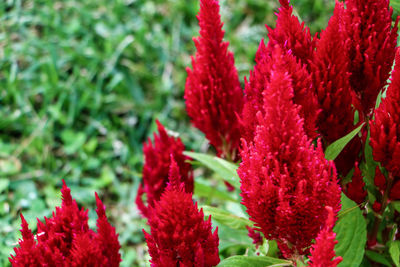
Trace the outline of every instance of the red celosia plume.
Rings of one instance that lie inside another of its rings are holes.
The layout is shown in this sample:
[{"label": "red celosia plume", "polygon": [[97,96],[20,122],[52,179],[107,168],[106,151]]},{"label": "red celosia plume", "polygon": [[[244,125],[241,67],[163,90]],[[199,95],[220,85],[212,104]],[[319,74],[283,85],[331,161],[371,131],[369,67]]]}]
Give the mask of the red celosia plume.
[{"label": "red celosia plume", "polygon": [[398,19],[393,27],[391,26],[393,9],[389,5],[389,0],[345,0],[346,8],[342,17],[343,31],[342,39],[346,40],[346,48],[349,58],[350,84],[361,102],[361,107],[363,114],[368,116],[374,108],[377,96],[386,84],[392,65],[395,54],[397,39],[397,29]]},{"label": "red celosia plume", "polygon": [[279,45],[282,49],[291,50],[296,59],[307,66],[309,61],[312,57],[314,47],[312,42],[309,28],[304,25],[304,22],[300,24],[298,18],[292,14],[293,12],[293,7],[289,5],[290,1],[286,0],[279,0],[281,6],[277,15],[276,28],[274,29],[266,26],[269,32],[268,34],[269,40],[268,46],[271,50],[275,45]]},{"label": "red celosia plume", "polygon": [[121,259],[119,252],[120,247],[115,229],[109,223],[105,214],[105,208],[96,193],[97,213],[98,217],[97,222],[97,233],[88,228],[88,221],[87,210],[79,209],[76,201],[72,199],[69,189],[63,180],[62,197],[62,203],[61,207],[57,207],[51,218],[46,218],[44,223],[38,220],[38,231],[36,237],[36,241],[24,218],[21,213],[22,227],[22,238],[19,242],[19,247],[14,248],[15,255],[11,255],[10,261],[13,266],[119,266]]},{"label": "red celosia plume", "polygon": [[307,69],[314,49],[309,29],[299,22],[296,16],[292,15],[293,9],[288,0],[280,0],[281,6],[277,15],[277,20],[275,30],[267,26],[269,41],[267,46],[261,41],[255,58],[256,64],[253,71],[250,72],[250,77],[245,83],[245,103],[243,109],[241,120],[241,127],[242,137],[249,142],[253,139],[256,126],[258,123],[255,114],[259,111],[263,112],[263,99],[262,94],[266,84],[270,79],[272,66],[279,65],[289,73],[291,79],[294,92],[294,102],[300,106],[300,115],[304,120],[304,127],[308,136],[313,139],[317,136],[316,120],[318,115],[318,106],[316,97],[312,87],[312,81],[311,76]]},{"label": "red celosia plume", "polygon": [[389,171],[388,180],[380,172],[375,174],[375,183],[382,192],[389,186],[391,190],[389,196],[392,199],[400,199],[400,182],[399,178],[400,172],[400,116],[399,112],[400,108],[400,54],[397,52],[396,59],[396,63],[392,75],[391,82],[386,92],[386,97],[382,101],[378,109],[375,110],[375,116],[374,120],[370,122],[370,130],[371,132],[370,143],[373,150],[373,154],[374,160],[380,162],[382,166],[386,168]]},{"label": "red celosia plume", "polygon": [[249,79],[245,85],[245,104],[243,110],[241,121],[242,131],[242,135],[249,143],[254,138],[255,130],[258,123],[255,113],[260,112],[264,113],[263,105],[264,100],[262,94],[265,88],[266,84],[270,81],[272,68],[280,68],[288,72],[293,90],[293,101],[300,106],[299,114],[304,120],[304,127],[308,136],[313,139],[317,136],[316,120],[318,115],[318,106],[316,97],[312,89],[312,82],[311,77],[306,68],[297,61],[291,50],[283,49],[276,45],[273,47],[265,47],[262,40],[256,55],[256,65],[250,73]]},{"label": "red celosia plume", "polygon": [[336,215],[340,208],[340,188],[337,182],[334,164],[325,160],[320,142],[316,149],[304,132],[303,121],[298,114],[300,109],[292,100],[294,95],[290,77],[284,69],[272,67],[270,82],[266,84],[266,88],[264,92],[264,116],[261,112],[257,112],[258,124],[253,143],[243,141],[242,160],[238,172],[241,179],[241,187],[243,200],[251,219],[267,239],[275,239],[286,258],[294,256],[307,254],[313,240],[326,219],[325,206],[332,206]]},{"label": "red celosia plume", "polygon": [[[188,192],[193,192],[193,175],[191,165],[185,161],[191,158],[182,154],[185,149],[184,145],[180,139],[168,135],[166,130],[160,122],[156,121],[158,128],[158,136],[155,132],[153,144],[150,139],[143,145],[144,161],[145,161],[142,174],[142,182],[139,187],[136,199],[136,203],[143,216],[149,217],[149,207],[159,200],[167,185],[171,154],[174,157],[179,167],[181,173],[182,181],[185,185],[185,190]],[[143,195],[146,194],[147,203],[143,203]]]},{"label": "red celosia plume", "polygon": [[[343,34],[340,26],[340,22],[344,12],[342,3],[336,2],[334,13],[329,22],[326,30],[322,32],[320,38],[315,37],[316,50],[310,63],[310,67],[316,94],[318,98],[318,102],[321,109],[317,122],[318,129],[323,138],[325,145],[328,145],[351,132],[356,127],[354,124],[354,117],[355,109],[353,105],[353,101],[358,101],[350,85],[348,67],[350,61],[348,55],[344,52],[346,45],[339,36]],[[345,176],[353,167],[361,148],[360,138],[356,137],[348,144],[335,161],[338,172]]]},{"label": "red celosia plume", "polygon": [[316,239],[316,243],[312,245],[311,252],[310,262],[309,267],[335,267],[342,261],[342,257],[336,257],[334,249],[335,245],[337,242],[335,239],[336,235],[333,231],[333,229],[336,219],[335,213],[332,208],[333,207],[326,206],[326,210],[328,211],[328,216],[325,225],[319,233]]},{"label": "red celosia plume", "polygon": [[243,103],[243,94],[238,77],[237,71],[234,65],[234,58],[232,53],[228,49],[229,42],[223,42],[224,32],[222,29],[222,23],[220,19],[218,1],[214,0],[200,0],[200,11],[198,15],[200,30],[200,36],[194,40],[197,51],[195,57],[192,57],[192,69],[187,68],[188,76],[186,82],[185,92],[186,110],[194,126],[201,130],[217,151],[218,155],[231,160],[237,160],[237,152],[240,141],[240,132],[237,114],[241,114]]},{"label": "red celosia plume", "polygon": [[355,165],[355,167],[352,179],[346,186],[347,187],[346,194],[347,196],[358,204],[360,204],[364,202],[367,195],[367,191],[364,188],[365,185],[361,171],[358,166],[358,161]]},{"label": "red celosia plume", "polygon": [[179,266],[196,266],[203,267],[214,266],[219,263],[218,246],[219,241],[217,232],[217,228],[212,234],[211,218],[204,222],[204,215],[202,210],[198,211],[197,204],[193,203],[191,192],[185,192],[184,185],[181,180],[177,163],[171,159],[170,176],[170,182],[161,197],[160,201],[155,203],[154,207],[151,207],[151,215],[148,221],[151,229],[151,234],[144,232],[148,246],[151,259],[151,267]]}]

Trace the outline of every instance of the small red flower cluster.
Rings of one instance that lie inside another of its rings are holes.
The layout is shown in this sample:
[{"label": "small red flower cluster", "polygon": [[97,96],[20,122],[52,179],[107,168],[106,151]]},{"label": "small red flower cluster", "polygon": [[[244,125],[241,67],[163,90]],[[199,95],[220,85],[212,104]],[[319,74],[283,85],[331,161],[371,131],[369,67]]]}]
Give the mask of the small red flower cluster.
[{"label": "small red flower cluster", "polygon": [[275,239],[286,258],[290,258],[296,255],[304,255],[308,253],[313,240],[326,220],[327,214],[325,206],[333,207],[335,214],[340,210],[340,188],[337,182],[336,173],[333,163],[326,161],[320,144],[315,148],[305,133],[303,126],[303,121],[298,114],[300,110],[299,106],[293,103],[293,89],[290,77],[278,62],[272,67],[270,82],[267,82],[263,93],[264,99],[264,116],[261,112],[257,113],[258,124],[253,142],[249,143],[243,141],[242,160],[238,172],[241,179],[241,186],[243,201],[252,220],[267,239]]},{"label": "small red flower cluster", "polygon": [[233,55],[228,49],[229,42],[223,42],[224,33],[219,13],[219,5],[217,0],[200,0],[200,11],[198,15],[200,30],[200,37],[194,39],[197,50],[195,57],[192,57],[192,69],[187,68],[188,76],[186,82],[185,96],[187,112],[194,126],[204,132],[207,138],[217,151],[218,155],[231,160],[236,160],[240,141],[240,130],[237,115],[241,114],[243,103],[243,95],[236,68],[235,68]]},{"label": "small red flower cluster", "polygon": [[[263,100],[262,93],[265,87],[265,83],[270,79],[270,73],[271,69],[276,62],[283,64],[280,67],[286,70],[290,74],[292,81],[294,93],[294,102],[300,106],[300,115],[304,120],[304,127],[307,134],[312,138],[317,137],[316,121],[318,113],[318,105],[316,97],[312,89],[312,82],[311,77],[304,64],[310,60],[313,52],[313,47],[309,30],[304,24],[300,24],[297,18],[292,15],[293,8],[290,6],[288,1],[282,0],[280,2],[282,6],[279,11],[275,30],[267,26],[269,33],[269,41],[267,47],[262,40],[256,55],[256,65],[250,75],[249,79],[245,84],[245,102],[242,114],[242,137],[249,141],[253,139],[257,121],[255,114],[259,111],[263,112]],[[275,60],[280,57],[282,60]]]},{"label": "small red flower cluster", "polygon": [[62,195],[62,203],[61,207],[57,207],[51,218],[46,218],[44,223],[38,220],[38,230],[35,237],[29,228],[27,223],[21,213],[22,227],[22,238],[19,242],[19,247],[14,248],[15,254],[11,256],[10,261],[12,265],[16,267],[35,266],[108,266],[119,266],[121,259],[119,252],[120,247],[115,229],[109,223],[105,214],[105,208],[96,192],[97,216],[97,233],[90,229],[89,230],[87,210],[79,209],[76,201],[72,199],[69,189],[63,180]]},{"label": "small red flower cluster", "polygon": [[[142,182],[139,187],[136,199],[136,203],[143,216],[149,217],[149,207],[153,206],[155,202],[159,200],[167,185],[168,179],[169,168],[171,160],[171,156],[175,159],[180,169],[182,180],[184,182],[186,192],[193,192],[193,175],[191,165],[186,162],[190,158],[182,154],[185,148],[180,139],[168,135],[162,124],[158,121],[156,121],[158,128],[158,135],[154,133],[154,146],[150,139],[143,146],[143,151],[145,159],[145,163],[143,169],[143,177]],[[143,195],[146,194],[147,206],[143,201]]]},{"label": "small red flower cluster", "polygon": [[333,228],[336,220],[334,211],[333,211],[332,207],[326,206],[328,212],[328,216],[324,227],[319,233],[316,239],[316,243],[311,247],[310,267],[335,267],[342,261],[342,257],[335,257],[334,247],[337,242],[335,239],[336,235],[333,231]]},{"label": "small red flower cluster", "polygon": [[388,187],[389,192],[388,196],[390,200],[400,200],[400,116],[399,112],[400,106],[400,55],[399,52],[396,56],[396,62],[392,76],[391,84],[387,87],[386,96],[374,114],[376,118],[370,122],[371,136],[371,145],[373,149],[373,158],[389,171],[389,173],[387,178],[380,172],[378,166],[375,178],[375,184],[381,192],[385,191]]},{"label": "small red flower cluster", "polygon": [[193,204],[191,193],[185,191],[185,187],[180,176],[178,165],[173,159],[171,163],[169,178],[169,183],[161,197],[160,201],[150,208],[152,216],[150,217],[148,222],[151,228],[151,234],[144,232],[149,249],[151,260],[151,267],[180,266],[190,266],[209,267],[217,265],[219,262],[218,245],[219,241],[217,232],[217,228],[212,234],[211,217],[205,222],[202,208],[199,212],[197,204]]}]

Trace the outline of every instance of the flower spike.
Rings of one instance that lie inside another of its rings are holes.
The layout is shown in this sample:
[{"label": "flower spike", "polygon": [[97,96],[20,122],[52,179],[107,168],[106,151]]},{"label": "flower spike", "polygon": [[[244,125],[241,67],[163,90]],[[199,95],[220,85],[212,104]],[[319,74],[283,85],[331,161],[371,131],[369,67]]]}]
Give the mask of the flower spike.
[{"label": "flower spike", "polygon": [[11,255],[9,259],[13,267],[36,266],[107,266],[114,267],[119,266],[121,259],[119,252],[120,247],[115,229],[109,223],[105,213],[105,208],[96,193],[97,212],[98,216],[97,225],[97,233],[88,228],[88,222],[87,211],[78,208],[76,201],[71,196],[70,191],[63,179],[62,196],[62,203],[61,207],[57,207],[51,218],[46,218],[44,223],[38,220],[38,225],[37,242],[30,230],[26,221],[21,213],[22,229],[22,238],[19,242],[19,247],[14,248],[15,255]]},{"label": "flower spike", "polygon": [[326,210],[328,211],[328,214],[325,226],[319,233],[316,239],[316,243],[312,245],[311,252],[310,262],[309,267],[335,267],[342,261],[342,257],[335,257],[334,246],[339,242],[335,240],[336,234],[332,231],[336,220],[336,217],[332,207],[326,206]]},{"label": "flower spike", "polygon": [[[149,207],[159,200],[168,183],[169,172],[172,155],[179,167],[181,178],[185,185],[186,192],[193,192],[193,175],[191,165],[186,162],[190,158],[182,154],[185,149],[184,145],[180,139],[168,136],[167,132],[161,123],[157,119],[158,134],[154,133],[154,142],[152,143],[150,139],[143,146],[143,150],[145,161],[142,174],[142,182],[138,189],[136,200],[137,206],[143,216],[147,218],[149,217]],[[145,193],[146,195],[147,202],[145,204],[142,198]]]},{"label": "flower spike", "polygon": [[303,121],[299,115],[299,106],[293,103],[293,90],[290,77],[284,69],[276,67],[272,69],[270,82],[267,83],[264,93],[264,114],[257,112],[258,124],[253,142],[249,143],[243,139],[242,162],[238,170],[238,174],[241,179],[242,202],[246,207],[251,220],[255,222],[256,229],[262,232],[266,238],[276,240],[284,256],[288,258],[307,254],[313,240],[326,219],[326,213],[325,206],[331,206],[336,214],[340,208],[340,188],[337,182],[336,173],[333,163],[325,160],[320,141],[316,149],[304,132]]},{"label": "flower spike", "polygon": [[192,193],[185,192],[183,182],[178,187],[179,177],[179,172],[177,164],[171,160],[170,181],[160,200],[152,208],[151,215],[148,222],[152,233],[148,233],[143,230],[149,250],[151,258],[150,262],[152,267],[176,266],[189,266],[210,267],[219,264],[218,245],[219,241],[217,232],[217,228],[212,234],[211,217],[205,222],[202,208],[199,212],[197,204],[193,204]]},{"label": "flower spike", "polygon": [[237,120],[237,114],[241,114],[243,103],[243,94],[236,69],[234,65],[234,60],[233,53],[228,50],[229,43],[223,41],[224,33],[219,13],[219,3],[215,0],[200,0],[200,11],[197,17],[199,21],[200,31],[200,36],[194,39],[195,45],[197,49],[196,55],[192,58],[192,69],[187,69],[188,76],[186,81],[185,92],[186,109],[193,125],[204,133],[209,142],[217,151],[218,155],[227,159],[235,161],[238,159],[238,148],[240,141],[240,131],[239,124]]},{"label": "flower spike", "polygon": [[364,115],[369,116],[374,108],[376,99],[379,93],[387,83],[395,55],[397,41],[398,17],[392,28],[392,19],[393,9],[389,5],[389,0],[345,0],[346,8],[342,20],[344,31],[343,39],[346,40],[346,48],[349,58],[350,83],[353,89],[356,93],[361,103],[361,108]]}]

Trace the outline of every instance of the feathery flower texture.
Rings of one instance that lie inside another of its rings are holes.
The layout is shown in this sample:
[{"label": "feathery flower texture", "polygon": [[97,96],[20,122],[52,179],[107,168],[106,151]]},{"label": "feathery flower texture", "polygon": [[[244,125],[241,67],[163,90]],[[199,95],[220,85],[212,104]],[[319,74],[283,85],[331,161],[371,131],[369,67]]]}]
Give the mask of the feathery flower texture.
[{"label": "feathery flower texture", "polygon": [[200,36],[194,40],[197,51],[195,57],[192,57],[192,69],[187,68],[188,76],[186,82],[185,92],[186,110],[194,126],[203,132],[212,145],[217,151],[218,155],[231,160],[237,160],[238,148],[240,141],[240,133],[237,115],[241,114],[243,103],[243,94],[238,77],[237,71],[234,65],[234,58],[232,53],[228,49],[229,42],[223,42],[224,32],[222,29],[222,23],[220,19],[218,1],[214,0],[200,0],[200,11],[198,15],[200,30]]},{"label": "feathery flower texture", "polygon": [[[353,122],[355,109],[353,107],[353,101],[357,98],[349,82],[350,73],[348,72],[349,58],[345,52],[345,44],[339,36],[343,34],[340,23],[344,12],[342,3],[337,2],[332,16],[326,29],[321,34],[320,38],[315,37],[316,50],[310,63],[310,67],[313,78],[313,82],[318,99],[318,103],[321,109],[317,122],[318,129],[322,137],[326,146],[349,133],[356,127]],[[360,139],[354,138],[335,161],[338,172],[345,175],[350,171],[353,167],[361,146]]]},{"label": "feathery flower texture", "polygon": [[386,85],[395,55],[397,40],[398,18],[393,28],[391,27],[393,10],[389,5],[389,0],[345,0],[346,8],[342,17],[343,37],[346,43],[346,50],[349,57],[349,61],[350,83],[361,103],[360,112],[365,116],[369,116],[374,107],[375,102],[380,90]]},{"label": "feathery flower texture", "polygon": [[390,190],[389,198],[395,200],[400,198],[400,116],[399,112],[400,108],[400,54],[396,53],[396,63],[392,75],[391,82],[387,90],[386,95],[379,107],[375,112],[375,120],[370,122],[371,135],[370,142],[373,152],[374,160],[378,162],[390,172],[389,178],[386,182],[383,175],[378,172],[375,176],[375,183],[380,190],[384,191],[387,186],[391,186]]},{"label": "feathery flower texture", "polygon": [[[158,121],[156,121],[158,128],[158,135],[154,133],[154,145],[149,138],[148,142],[143,145],[143,150],[145,161],[143,169],[142,182],[138,189],[136,203],[143,216],[149,218],[149,207],[159,200],[167,185],[171,154],[176,161],[180,169],[182,181],[185,185],[186,192],[193,192],[193,175],[191,165],[185,161],[191,158],[182,154],[185,149],[184,145],[180,139],[169,136],[162,124]],[[147,203],[143,203],[143,195],[146,194]]]},{"label": "feathery flower texture", "polygon": [[44,223],[38,220],[38,231],[35,239],[27,223],[21,213],[22,227],[22,238],[19,242],[19,247],[14,248],[15,255],[11,255],[10,260],[12,266],[89,266],[119,266],[121,259],[119,252],[120,247],[115,229],[109,223],[105,214],[105,208],[96,193],[97,215],[97,233],[88,228],[88,213],[83,208],[80,210],[75,200],[71,197],[70,190],[63,180],[62,195],[62,203],[61,207],[57,207],[51,218],[46,218]]},{"label": "feathery flower texture", "polygon": [[300,106],[300,115],[304,120],[304,126],[306,133],[309,137],[314,139],[317,135],[316,121],[318,114],[318,106],[317,99],[313,91],[311,76],[307,69],[307,64],[312,55],[313,47],[309,30],[304,24],[300,24],[297,18],[292,15],[293,8],[290,6],[288,1],[282,0],[277,19],[276,28],[274,29],[267,27],[269,32],[269,41],[267,46],[261,41],[255,58],[256,64],[253,71],[250,72],[250,77],[245,83],[245,103],[243,109],[241,121],[241,130],[242,136],[248,143],[254,138],[255,128],[258,123],[255,114],[260,111],[263,113],[263,100],[262,93],[265,87],[265,83],[270,80],[272,66],[279,64],[287,71],[292,81],[292,85],[294,93],[294,97],[293,101]]},{"label": "feathery flower texture", "polygon": [[328,214],[325,226],[319,233],[316,239],[316,243],[312,245],[311,252],[310,262],[309,267],[335,267],[342,261],[342,257],[335,257],[334,247],[337,242],[335,239],[336,235],[333,231],[333,229],[336,219],[336,217],[332,207],[326,206],[326,210],[328,211]]},{"label": "feathery flower texture", "polygon": [[352,179],[352,181],[345,186],[347,187],[346,194],[347,196],[358,204],[359,204],[363,203],[367,195],[367,191],[364,190],[365,185],[361,171],[358,166],[358,163],[356,163]]},{"label": "feathery flower texture", "polygon": [[264,116],[261,112],[257,113],[258,124],[253,143],[243,141],[242,160],[238,172],[241,179],[241,186],[243,202],[251,219],[267,239],[276,239],[284,257],[288,258],[308,254],[312,241],[316,236],[328,216],[324,206],[331,206],[335,214],[340,210],[340,188],[337,182],[336,173],[333,163],[325,160],[320,142],[315,148],[305,133],[302,120],[299,115],[299,106],[293,103],[293,90],[292,81],[285,70],[273,65],[270,81],[266,84],[264,94]]},{"label": "feathery flower texture", "polygon": [[217,228],[212,234],[211,217],[206,221],[204,221],[204,215],[202,210],[198,211],[197,204],[193,204],[192,195],[190,192],[185,192],[184,185],[181,180],[177,163],[171,159],[170,176],[170,181],[159,202],[156,202],[151,212],[151,216],[148,222],[151,228],[151,234],[144,232],[149,249],[149,253],[151,257],[151,267],[182,266],[188,267],[192,266],[205,267],[214,266],[219,263],[218,245],[219,241],[217,232]]}]

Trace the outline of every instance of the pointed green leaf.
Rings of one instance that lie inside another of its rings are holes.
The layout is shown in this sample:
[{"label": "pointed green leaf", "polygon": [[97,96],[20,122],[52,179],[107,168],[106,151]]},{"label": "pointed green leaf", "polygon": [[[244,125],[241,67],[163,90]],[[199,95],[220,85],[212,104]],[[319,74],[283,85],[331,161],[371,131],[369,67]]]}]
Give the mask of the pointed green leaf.
[{"label": "pointed green leaf", "polygon": [[200,207],[204,209],[203,210],[205,216],[211,215],[212,219],[216,221],[221,224],[225,225],[233,229],[246,229],[246,226],[253,227],[254,223],[247,219],[242,217],[237,216],[226,211],[221,209],[205,205]]},{"label": "pointed green leaf", "polygon": [[365,124],[366,123],[361,124],[361,125],[345,136],[337,140],[328,146],[325,151],[325,158],[328,160],[335,160],[336,158],[344,148],[360,131]]},{"label": "pointed green leaf", "polygon": [[252,244],[253,240],[248,236],[248,230],[242,230],[232,229],[224,225],[219,223],[212,218],[213,223],[211,224],[214,226],[218,226],[219,246],[218,245],[220,253],[221,252],[228,248],[233,247],[241,247],[245,249],[251,248],[255,245]]},{"label": "pointed green leaf", "polygon": [[214,186],[209,185],[201,181],[196,178],[195,182],[194,191],[194,195],[200,197],[205,197],[208,199],[218,198],[218,199],[226,201],[239,202],[241,202],[236,194],[229,194],[226,189],[224,191],[220,190]]},{"label": "pointed green leaf", "polygon": [[270,257],[266,256],[234,256],[227,258],[220,262],[218,266],[219,267],[257,267],[278,266],[292,266],[292,263],[289,261]]},{"label": "pointed green leaf", "polygon": [[392,265],[389,260],[384,256],[386,255],[380,254],[374,251],[366,250],[365,253],[368,258],[373,261],[377,263],[380,263],[382,267],[383,266],[392,267]]},{"label": "pointed green leaf", "polygon": [[223,180],[228,182],[236,188],[239,189],[240,187],[240,181],[239,177],[236,172],[238,166],[232,163],[222,159],[215,156],[211,156],[206,154],[191,152],[185,151],[184,154],[190,157],[199,162],[206,167],[212,170],[220,176]]},{"label": "pointed green leaf", "polygon": [[399,267],[400,265],[400,241],[396,240],[398,241],[393,241],[389,243],[389,253],[392,259],[396,266],[397,267]]},{"label": "pointed green leaf", "polygon": [[362,214],[362,212],[359,208],[356,203],[349,199],[342,193],[341,200],[342,208],[339,214],[339,218],[334,228],[338,242],[335,247],[336,256],[341,256],[344,260],[337,266],[342,267],[358,267],[361,263],[363,258],[366,242],[367,231],[366,230],[366,222]]}]

